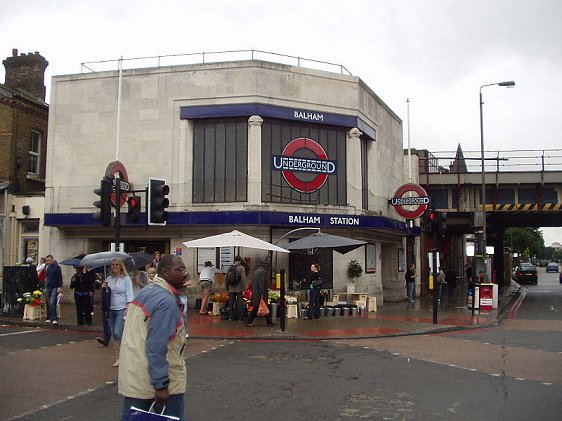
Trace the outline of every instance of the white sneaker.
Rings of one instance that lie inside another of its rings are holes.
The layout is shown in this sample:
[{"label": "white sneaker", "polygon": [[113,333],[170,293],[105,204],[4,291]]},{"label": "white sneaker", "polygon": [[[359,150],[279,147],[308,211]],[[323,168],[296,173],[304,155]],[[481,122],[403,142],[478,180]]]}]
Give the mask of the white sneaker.
[{"label": "white sneaker", "polygon": [[119,360],[118,358],[112,366],[113,367],[118,367],[119,365]]},{"label": "white sneaker", "polygon": [[58,323],[58,321],[56,320],[54,320],[52,321],[53,325],[57,325]]},{"label": "white sneaker", "polygon": [[51,320],[50,319],[46,319],[45,322],[47,323],[51,323]]}]

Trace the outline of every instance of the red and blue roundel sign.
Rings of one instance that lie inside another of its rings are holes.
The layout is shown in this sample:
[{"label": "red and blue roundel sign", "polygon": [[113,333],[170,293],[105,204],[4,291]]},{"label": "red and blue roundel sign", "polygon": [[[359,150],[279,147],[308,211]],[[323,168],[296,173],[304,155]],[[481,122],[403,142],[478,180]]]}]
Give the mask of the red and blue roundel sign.
[{"label": "red and blue roundel sign", "polygon": [[[423,215],[430,203],[430,200],[424,188],[414,183],[408,183],[400,187],[395,193],[393,198],[389,200],[389,203],[394,206],[397,213],[407,219],[414,219]],[[403,196],[407,193],[411,193],[407,196]]]},{"label": "red and blue roundel sign", "polygon": [[273,155],[273,169],[281,171],[286,182],[294,189],[302,193],[311,193],[320,189],[324,184],[330,175],[336,173],[336,162],[327,159],[327,154],[321,145],[312,139],[303,137],[294,139],[287,144],[280,155]]}]

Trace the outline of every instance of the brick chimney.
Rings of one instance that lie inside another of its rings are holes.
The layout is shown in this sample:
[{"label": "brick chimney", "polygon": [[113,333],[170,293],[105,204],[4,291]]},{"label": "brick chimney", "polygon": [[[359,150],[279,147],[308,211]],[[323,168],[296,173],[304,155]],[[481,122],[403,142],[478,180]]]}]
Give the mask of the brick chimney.
[{"label": "brick chimney", "polygon": [[5,86],[20,90],[35,97],[45,100],[46,92],[46,88],[44,84],[44,73],[48,63],[44,57],[37,52],[27,54],[23,53],[18,56],[18,49],[12,49],[12,57],[7,58],[2,62],[5,68]]}]

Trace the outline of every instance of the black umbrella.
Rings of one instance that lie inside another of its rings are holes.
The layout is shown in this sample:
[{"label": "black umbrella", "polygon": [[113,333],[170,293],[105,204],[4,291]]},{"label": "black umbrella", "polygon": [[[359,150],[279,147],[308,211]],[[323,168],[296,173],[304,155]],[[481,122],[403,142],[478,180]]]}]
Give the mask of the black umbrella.
[{"label": "black umbrella", "polygon": [[149,264],[153,262],[154,258],[155,257],[151,254],[143,252],[132,252],[128,254],[133,258],[135,267],[138,269],[143,269]]},{"label": "black umbrella", "polygon": [[79,266],[81,261],[85,256],[85,254],[81,254],[71,258],[67,258],[57,263],[64,265],[75,266],[73,267]]},{"label": "black umbrella", "polygon": [[326,248],[334,250],[342,254],[345,254],[367,243],[365,241],[357,240],[339,236],[318,232],[290,243],[287,247],[290,250],[321,248]]}]

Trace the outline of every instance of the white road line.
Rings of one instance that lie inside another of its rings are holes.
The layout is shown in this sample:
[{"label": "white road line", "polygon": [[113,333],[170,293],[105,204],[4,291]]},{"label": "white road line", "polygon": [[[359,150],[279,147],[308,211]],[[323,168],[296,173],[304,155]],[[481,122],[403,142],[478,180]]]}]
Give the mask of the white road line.
[{"label": "white road line", "polygon": [[37,330],[31,330],[27,331],[15,332],[0,334],[0,337],[6,336],[10,336],[24,334],[35,333],[44,331],[44,329],[41,329]]}]

